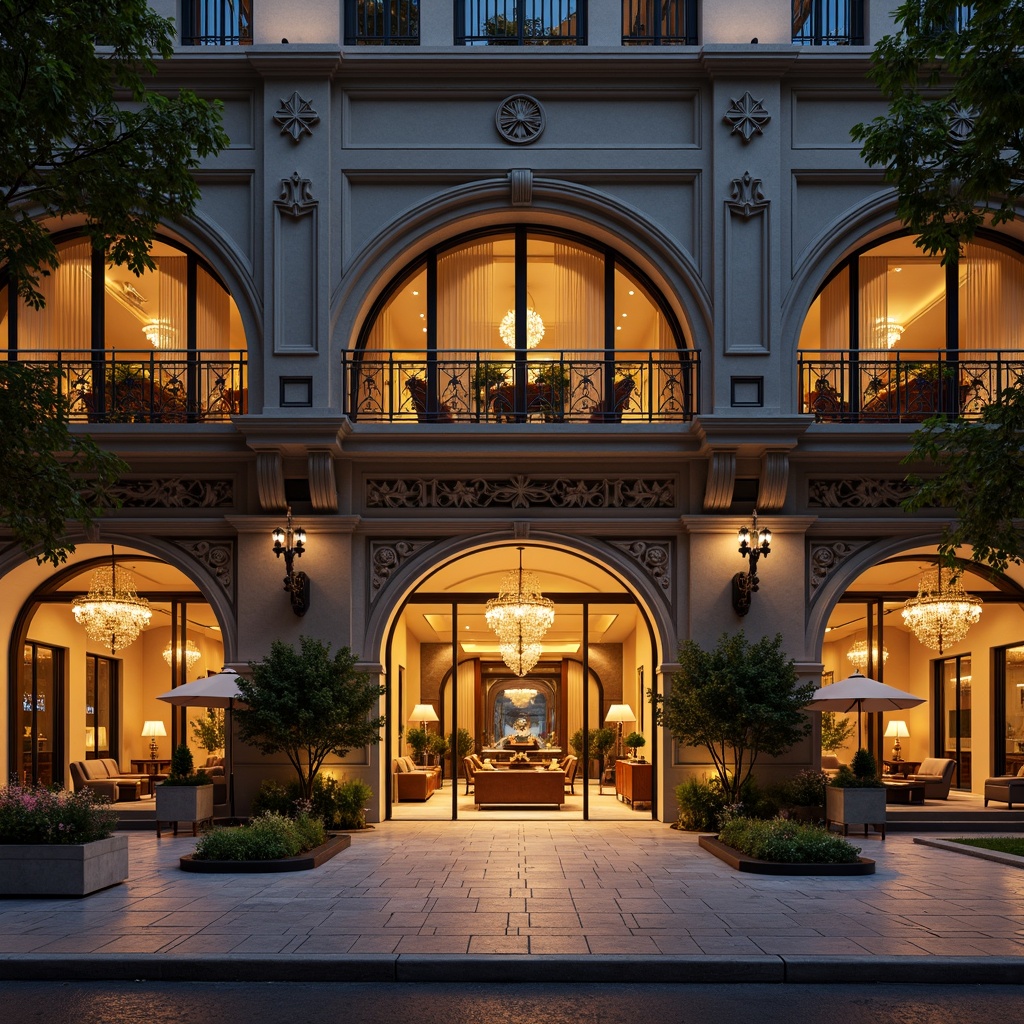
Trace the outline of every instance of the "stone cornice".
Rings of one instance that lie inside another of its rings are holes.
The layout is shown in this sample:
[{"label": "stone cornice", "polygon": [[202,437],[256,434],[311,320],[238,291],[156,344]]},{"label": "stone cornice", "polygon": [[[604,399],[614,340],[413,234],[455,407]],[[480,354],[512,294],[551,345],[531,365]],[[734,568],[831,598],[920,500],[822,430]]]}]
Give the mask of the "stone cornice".
[{"label": "stone cornice", "polygon": [[[293,517],[299,525],[306,526],[308,534],[327,534],[350,535],[355,533],[362,521],[359,516],[353,516],[302,514]],[[239,535],[255,534],[260,535],[264,534],[269,538],[273,530],[281,525],[282,515],[262,515],[258,516],[227,516],[223,518]]]},{"label": "stone cornice", "polygon": [[[680,516],[679,523],[691,534],[719,534],[727,532],[735,533],[741,525],[747,525],[749,517],[741,514],[727,515],[718,514],[701,516]],[[759,523],[770,528],[773,534],[793,534],[804,535],[817,523],[818,516],[794,516],[781,513],[773,513],[759,516]]]},{"label": "stone cornice", "polygon": [[276,451],[287,457],[304,457],[312,450],[328,451],[335,457],[341,456],[343,440],[352,432],[352,425],[345,416],[298,415],[294,413],[285,417],[269,415],[235,417],[233,422],[251,449],[258,452]]},{"label": "stone cornice", "polygon": [[769,418],[700,416],[693,420],[690,426],[690,433],[700,444],[701,454],[707,454],[717,448],[734,448],[739,457],[758,456],[768,450],[790,450],[796,447],[807,430],[813,423],[811,416],[778,416]]}]

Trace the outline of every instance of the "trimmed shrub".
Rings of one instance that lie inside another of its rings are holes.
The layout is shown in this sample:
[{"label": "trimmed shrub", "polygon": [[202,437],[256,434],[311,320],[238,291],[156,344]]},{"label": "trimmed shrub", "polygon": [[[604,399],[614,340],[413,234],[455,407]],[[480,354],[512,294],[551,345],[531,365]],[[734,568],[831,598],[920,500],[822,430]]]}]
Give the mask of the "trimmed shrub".
[{"label": "trimmed shrub", "polygon": [[210,776],[204,769],[195,770],[193,756],[187,744],[182,743],[175,748],[172,755],[169,773],[163,784],[169,786],[191,786],[208,785],[213,781]]},{"label": "trimmed shrub", "polygon": [[788,806],[809,807],[822,806],[825,801],[825,787],[830,781],[828,776],[820,770],[808,769],[803,769],[792,778],[787,780],[781,785],[779,795],[783,803]]},{"label": "trimmed shrub", "polygon": [[724,825],[718,837],[720,841],[744,854],[765,861],[786,863],[833,864],[856,863],[860,849],[843,838],[815,825],[799,823],[778,818],[767,821],[747,818],[735,818]]},{"label": "trimmed shrub", "polygon": [[675,794],[678,806],[678,827],[687,830],[717,830],[726,804],[727,797],[719,779],[715,776],[711,780],[691,778],[676,787]]},{"label": "trimmed shrub", "polygon": [[267,812],[244,826],[233,828],[216,828],[199,839],[194,854],[196,860],[234,860],[238,861],[279,859],[294,856],[323,844],[326,840],[323,822],[306,814],[301,814],[294,820],[273,812]]},{"label": "trimmed shrub", "polygon": [[300,798],[300,788],[297,780],[286,785],[274,780],[264,780],[252,804],[253,817],[269,812],[294,818],[304,810],[322,821],[326,829],[345,829],[356,830],[365,828],[365,807],[373,793],[371,787],[360,780],[339,781],[319,773],[314,779],[311,800],[304,805]]}]

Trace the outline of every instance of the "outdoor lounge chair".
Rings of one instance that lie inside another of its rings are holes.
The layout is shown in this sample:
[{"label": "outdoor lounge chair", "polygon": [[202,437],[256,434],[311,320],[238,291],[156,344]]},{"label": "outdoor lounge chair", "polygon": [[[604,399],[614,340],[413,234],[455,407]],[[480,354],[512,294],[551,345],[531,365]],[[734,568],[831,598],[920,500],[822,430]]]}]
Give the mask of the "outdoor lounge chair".
[{"label": "outdoor lounge chair", "polygon": [[943,758],[927,758],[922,761],[917,772],[907,776],[908,782],[925,782],[925,799],[947,799],[955,769],[956,763],[953,759]]},{"label": "outdoor lounge chair", "polygon": [[1012,809],[1014,803],[1024,804],[1024,764],[1016,775],[993,777],[986,779],[984,785],[984,806],[988,807],[989,799],[1007,803],[1008,809]]}]

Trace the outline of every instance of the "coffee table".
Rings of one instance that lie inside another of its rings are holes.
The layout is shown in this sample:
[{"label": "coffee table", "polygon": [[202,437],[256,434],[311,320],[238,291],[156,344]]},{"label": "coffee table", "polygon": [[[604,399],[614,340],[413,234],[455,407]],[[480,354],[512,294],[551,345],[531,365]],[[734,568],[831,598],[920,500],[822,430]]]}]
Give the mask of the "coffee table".
[{"label": "coffee table", "polygon": [[885,781],[883,784],[886,791],[886,804],[923,804],[925,800],[925,792],[926,784],[922,782],[893,782]]}]

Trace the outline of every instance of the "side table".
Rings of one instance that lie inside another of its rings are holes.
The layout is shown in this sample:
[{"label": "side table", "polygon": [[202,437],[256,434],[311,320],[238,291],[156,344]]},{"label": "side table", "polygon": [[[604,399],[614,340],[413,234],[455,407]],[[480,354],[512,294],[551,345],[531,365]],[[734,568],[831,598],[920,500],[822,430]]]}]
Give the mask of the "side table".
[{"label": "side table", "polygon": [[158,775],[165,775],[170,771],[171,759],[157,759],[145,758],[143,759],[131,759],[131,771],[134,774]]},{"label": "side table", "polygon": [[885,774],[892,775],[899,775],[905,778],[906,776],[917,772],[921,764],[921,761],[905,760],[896,761],[883,759],[882,763],[884,767]]}]

